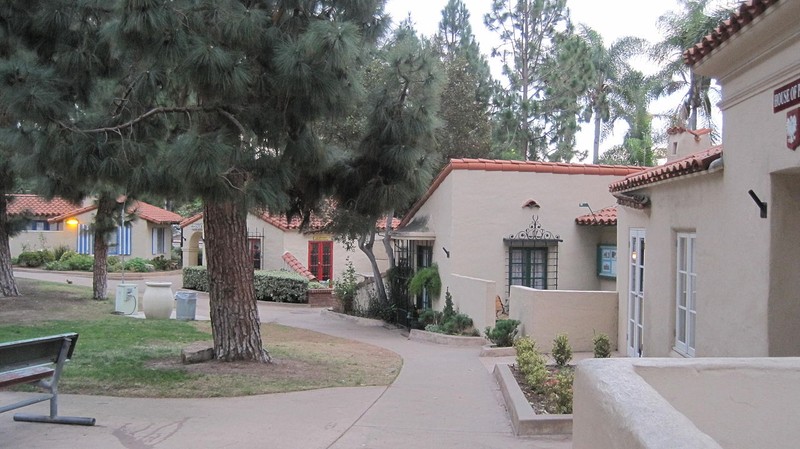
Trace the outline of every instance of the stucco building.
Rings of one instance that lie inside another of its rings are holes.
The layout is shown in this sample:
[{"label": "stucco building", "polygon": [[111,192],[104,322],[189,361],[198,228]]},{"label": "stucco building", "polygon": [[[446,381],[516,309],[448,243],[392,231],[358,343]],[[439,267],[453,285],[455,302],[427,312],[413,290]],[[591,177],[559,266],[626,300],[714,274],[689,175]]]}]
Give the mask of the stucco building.
[{"label": "stucco building", "polygon": [[[319,281],[330,281],[339,276],[347,267],[347,259],[351,261],[356,271],[366,277],[372,276],[372,268],[366,256],[358,249],[349,249],[341,242],[336,240],[332,234],[325,231],[325,223],[320,217],[312,216],[306,228],[301,230],[302,221],[298,216],[289,220],[283,215],[278,216],[267,213],[250,212],[247,217],[248,237],[248,248],[255,270],[272,270],[287,269]],[[203,214],[198,214],[181,222],[183,245],[183,266],[205,265],[203,238]],[[375,245],[375,254],[380,270],[385,271],[388,267],[388,258],[382,245]],[[385,231],[386,219],[377,222],[378,232]]]},{"label": "stucco building", "polygon": [[[448,288],[457,307],[472,318],[479,330],[495,322],[497,297],[504,302],[508,300],[513,286],[524,286],[539,290],[557,290],[616,291],[616,282],[612,267],[612,255],[616,254],[616,237],[612,210],[605,209],[616,202],[607,187],[609,183],[626,175],[640,171],[640,167],[471,159],[453,159],[439,174],[428,190],[403,219],[392,236],[396,243],[397,266],[414,270],[437,263],[444,291]],[[442,309],[444,303],[443,298],[413,298],[409,307]],[[600,270],[604,265],[600,259],[605,248],[607,272]]]},{"label": "stucco building", "polygon": [[[11,256],[17,256],[24,250],[51,249],[58,246],[65,246],[81,254],[92,254],[94,236],[91,227],[98,206],[91,204],[81,206],[57,197],[49,200],[37,195],[25,194],[9,195],[8,212],[10,216],[25,215],[31,217],[27,229],[10,239]],[[171,258],[172,240],[172,225],[180,222],[182,218],[177,214],[141,201],[133,201],[126,205],[126,214],[137,218],[119,227],[109,238],[109,255],[122,255],[150,259],[160,256]]]},{"label": "stucco building", "polygon": [[[800,238],[800,132],[797,125],[800,117],[800,0],[748,0],[732,16],[683,55],[686,62],[695,72],[715,78],[721,87],[723,123],[722,145],[680,154],[681,141],[674,161],[629,177],[610,186],[619,197],[618,232],[620,246],[625,242],[625,263],[619,263],[620,342],[634,358],[586,361],[578,365],[575,383],[573,445],[576,449],[685,447],[740,449],[757,447],[794,448],[800,440],[800,431],[795,421],[798,415],[800,366]],[[674,137],[691,139],[695,136],[681,131]]]}]

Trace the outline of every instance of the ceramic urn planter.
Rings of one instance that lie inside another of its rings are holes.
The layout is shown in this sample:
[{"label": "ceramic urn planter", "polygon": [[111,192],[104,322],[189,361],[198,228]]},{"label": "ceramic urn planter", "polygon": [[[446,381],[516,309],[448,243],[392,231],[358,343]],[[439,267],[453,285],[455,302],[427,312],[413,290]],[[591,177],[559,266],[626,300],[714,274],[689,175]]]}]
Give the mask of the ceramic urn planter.
[{"label": "ceramic urn planter", "polygon": [[143,311],[146,319],[169,319],[173,310],[174,304],[173,294],[171,288],[171,282],[146,282],[146,288],[142,300]]}]

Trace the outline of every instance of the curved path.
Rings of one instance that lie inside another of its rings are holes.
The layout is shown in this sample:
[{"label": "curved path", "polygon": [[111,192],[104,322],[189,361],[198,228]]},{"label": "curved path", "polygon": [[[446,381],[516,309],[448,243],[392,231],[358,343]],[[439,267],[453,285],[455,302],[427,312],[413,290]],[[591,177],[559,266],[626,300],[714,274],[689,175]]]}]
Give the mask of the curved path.
[{"label": "curved path", "polygon": [[[570,438],[518,438],[514,436],[497,386],[487,368],[478,356],[479,348],[445,346],[408,340],[400,331],[377,326],[366,326],[323,313],[318,309],[291,307],[261,303],[260,310],[262,320],[308,329],[365,342],[390,349],[403,357],[403,367],[396,381],[388,387],[333,388],[320,390],[233,398],[197,399],[136,399],[95,396],[61,395],[60,414],[97,417],[96,427],[66,426],[13,422],[11,412],[0,414],[0,448],[127,449],[242,448],[352,449],[357,448],[520,448],[565,449],[571,447]],[[22,409],[27,413],[47,413],[47,402]],[[200,294],[198,298],[198,318],[207,310],[207,296]],[[26,394],[0,392],[0,405]],[[35,273],[19,273],[20,277],[40,277]],[[73,282],[80,284],[85,281],[76,278]]]}]

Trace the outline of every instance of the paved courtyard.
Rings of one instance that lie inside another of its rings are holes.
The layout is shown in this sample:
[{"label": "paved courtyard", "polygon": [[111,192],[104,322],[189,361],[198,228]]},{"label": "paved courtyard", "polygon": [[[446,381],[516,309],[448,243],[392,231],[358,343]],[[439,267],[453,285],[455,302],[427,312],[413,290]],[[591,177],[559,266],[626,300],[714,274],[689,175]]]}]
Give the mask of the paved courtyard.
[{"label": "paved courtyard", "polygon": [[[248,448],[348,449],[359,448],[490,448],[565,449],[571,447],[570,437],[536,438],[518,438],[514,436],[499,390],[489,371],[493,361],[479,358],[479,348],[444,346],[408,340],[400,331],[379,326],[367,326],[321,313],[320,309],[259,303],[261,321],[303,328],[365,342],[392,350],[403,358],[403,367],[395,382],[387,387],[336,388],[310,391],[231,398],[199,399],[137,399],[96,396],[64,395],[60,398],[60,414],[97,417],[97,425],[93,427],[67,426],[13,422],[11,412],[0,414],[0,448],[83,448],[87,449]],[[63,275],[49,273],[19,272],[19,277],[35,277],[58,281]],[[198,318],[208,317],[207,296],[198,294]],[[25,413],[47,413],[47,402],[24,408]],[[1,392],[0,403],[7,403],[26,394]],[[70,279],[77,284],[90,284],[91,278]],[[169,280],[179,287],[180,277],[154,279]],[[140,294],[145,286],[141,280]]]}]

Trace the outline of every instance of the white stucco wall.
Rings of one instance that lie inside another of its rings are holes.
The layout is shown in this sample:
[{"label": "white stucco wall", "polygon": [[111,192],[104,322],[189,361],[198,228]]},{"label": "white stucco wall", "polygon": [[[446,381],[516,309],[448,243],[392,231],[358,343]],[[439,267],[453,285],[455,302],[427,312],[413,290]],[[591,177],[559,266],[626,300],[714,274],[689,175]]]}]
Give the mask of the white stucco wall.
[{"label": "white stucco wall", "polygon": [[65,229],[58,231],[23,231],[11,238],[9,242],[12,257],[17,257],[26,248],[30,251],[34,251],[42,249],[51,249],[61,246],[65,246],[75,250],[77,239],[77,233],[75,225],[71,227],[63,224],[62,225]]},{"label": "white stucco wall", "polygon": [[[721,173],[651,186],[643,191],[652,198],[651,210],[642,212],[620,207],[618,234],[620,243],[627,241],[629,229],[635,227],[647,228],[647,251],[649,255],[645,278],[645,356],[669,356],[674,337],[675,303],[675,232],[697,231],[697,356],[800,356],[800,304],[798,300],[800,263],[800,231],[795,224],[800,220],[800,152],[786,148],[786,114],[800,106],[773,112],[773,91],[800,78],[800,41],[795,20],[800,14],[800,2],[786,1],[773,6],[721,46],[694,69],[699,73],[717,78],[722,90],[721,107],[724,119],[722,134],[724,169]],[[627,311],[627,281],[620,281],[620,346],[624,346]],[[748,194],[750,189],[768,205],[768,219],[760,219],[758,207]],[[628,279],[627,265],[620,263],[620,279]]]},{"label": "white stucco wall", "polygon": [[749,448],[793,448],[800,438],[800,429],[795,422],[800,410],[800,389],[783,387],[800,383],[800,359],[796,358],[749,358],[726,359],[707,358],[694,360],[650,359],[595,359],[579,362],[576,373],[574,399],[573,447],[577,449],[632,448],[648,449],[677,447],[742,449]]},{"label": "white stucco wall", "polygon": [[524,287],[513,286],[509,302],[509,318],[521,321],[520,329],[522,335],[527,335],[534,339],[545,353],[551,349],[554,338],[560,333],[566,333],[574,352],[593,352],[593,336],[602,333],[612,337],[612,351],[617,349],[613,338],[617,329],[617,292],[589,291],[563,291],[537,290]]},{"label": "white stucco wall", "polygon": [[[578,204],[586,202],[595,210],[614,205],[615,201],[608,191],[608,184],[620,177],[593,175],[576,175],[506,171],[484,171],[455,169],[447,176],[415,214],[412,223],[424,223],[426,230],[434,234],[433,261],[438,264],[444,288],[453,283],[453,274],[493,281],[496,287],[495,294],[507,299],[508,267],[507,252],[508,248],[503,239],[526,229],[532,222],[532,216],[536,215],[543,229],[557,235],[563,240],[558,246],[558,289],[585,290],[615,290],[615,280],[600,279],[596,273],[596,253],[598,243],[614,243],[615,232],[599,227],[576,226],[575,218],[590,212]],[[522,206],[531,198],[539,204],[540,208],[527,208]],[[441,296],[433,307],[440,309],[443,303]],[[450,252],[449,258],[443,248]]]},{"label": "white stucco wall", "polygon": [[[482,335],[487,326],[493,327],[495,323],[496,310],[495,305],[495,295],[496,287],[495,282],[487,280],[463,276],[453,274],[450,278],[449,288],[453,299],[454,307],[461,313],[467,314],[473,321],[473,325]],[[444,291],[441,296],[444,298]]]}]

